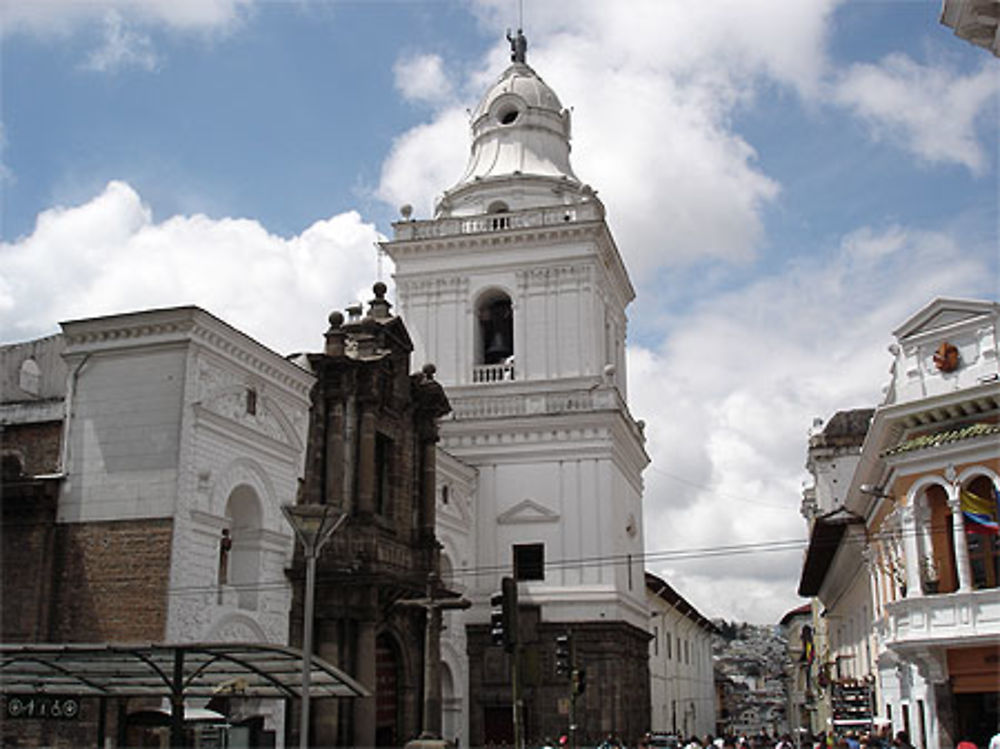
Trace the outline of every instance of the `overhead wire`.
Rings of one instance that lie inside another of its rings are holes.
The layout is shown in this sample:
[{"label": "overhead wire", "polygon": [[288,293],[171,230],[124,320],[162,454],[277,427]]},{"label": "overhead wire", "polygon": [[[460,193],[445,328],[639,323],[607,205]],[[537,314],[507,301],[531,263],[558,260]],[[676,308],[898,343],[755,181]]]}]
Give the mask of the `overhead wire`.
[{"label": "overhead wire", "polygon": [[[563,558],[545,561],[544,568],[552,571],[641,564],[645,567],[649,564],[693,561],[733,556],[804,551],[810,544],[809,539],[790,538],[755,542],[726,544],[673,549],[662,549],[632,554],[622,553]],[[816,543],[815,548],[819,551],[833,549],[842,544],[861,548],[876,543],[903,542],[907,537],[928,534],[932,536],[952,532],[947,525],[938,524],[904,532],[900,530],[874,533],[844,534],[838,538]],[[395,570],[401,575],[411,577],[415,585],[423,585],[411,568],[403,565],[380,562],[378,570],[344,567],[325,569],[322,564],[317,572],[317,583],[322,584],[331,581],[344,582],[348,577],[353,584],[368,584],[384,578],[385,571]],[[304,573],[294,572],[286,577],[248,582],[225,583],[225,587],[241,592],[262,592],[285,589],[304,578]],[[509,574],[511,570],[509,563],[452,568],[448,574],[454,580]],[[194,585],[168,586],[166,593],[171,596],[216,593],[220,587],[218,582]],[[141,574],[93,579],[89,582],[105,585],[123,584],[143,579]]]}]

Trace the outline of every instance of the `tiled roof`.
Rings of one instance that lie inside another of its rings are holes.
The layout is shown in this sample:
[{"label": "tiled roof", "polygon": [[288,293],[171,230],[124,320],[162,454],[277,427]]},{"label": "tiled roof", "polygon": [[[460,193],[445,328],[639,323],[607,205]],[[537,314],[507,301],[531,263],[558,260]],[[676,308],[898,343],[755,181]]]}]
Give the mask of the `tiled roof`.
[{"label": "tiled roof", "polygon": [[991,435],[1000,434],[1000,423],[977,423],[964,427],[915,437],[904,441],[882,453],[882,457],[885,457],[980,437]]}]

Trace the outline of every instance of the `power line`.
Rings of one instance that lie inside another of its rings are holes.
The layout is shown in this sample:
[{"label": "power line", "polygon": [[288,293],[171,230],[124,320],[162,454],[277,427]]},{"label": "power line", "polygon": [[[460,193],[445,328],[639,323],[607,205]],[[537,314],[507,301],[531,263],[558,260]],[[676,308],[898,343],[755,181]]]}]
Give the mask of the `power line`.
[{"label": "power line", "polygon": [[[551,560],[545,563],[546,570],[582,569],[603,566],[614,566],[676,561],[683,562],[731,556],[802,551],[810,544],[807,539],[779,539],[766,541],[675,549],[663,549],[644,553],[599,555]],[[815,544],[815,548],[820,551],[834,549],[841,545],[855,546],[860,549],[873,543],[898,542],[909,536],[933,535],[949,532],[950,528],[938,524],[904,533],[900,531],[862,534],[844,536]],[[343,568],[324,572],[321,566],[317,580],[321,584],[332,581],[341,582],[348,580],[354,585],[370,584],[382,578],[383,572],[360,569]],[[301,580],[300,574],[289,577],[241,583],[226,583],[226,588],[241,592],[263,592],[288,589],[291,584]],[[510,573],[510,564],[496,564],[451,569],[450,579],[464,579]],[[220,588],[217,583],[187,586],[167,586],[167,595],[185,595],[216,594]],[[137,574],[90,581],[103,586],[131,583],[145,578]],[[415,586],[422,587],[425,581],[413,574],[412,568],[382,562],[381,566],[413,577]]]}]

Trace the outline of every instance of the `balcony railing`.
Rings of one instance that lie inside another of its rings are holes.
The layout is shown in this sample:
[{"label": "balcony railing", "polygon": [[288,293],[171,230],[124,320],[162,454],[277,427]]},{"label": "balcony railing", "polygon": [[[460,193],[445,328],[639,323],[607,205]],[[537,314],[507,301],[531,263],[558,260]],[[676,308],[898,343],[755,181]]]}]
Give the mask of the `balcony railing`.
[{"label": "balcony railing", "polygon": [[514,363],[500,363],[502,364],[484,365],[478,365],[473,368],[473,383],[492,383],[506,381],[513,381],[515,377]]},{"label": "balcony railing", "polygon": [[986,635],[1000,635],[1000,588],[932,595],[916,596],[891,602],[886,605],[886,619],[880,633],[884,639],[884,644],[889,647]]},{"label": "balcony railing", "polygon": [[603,210],[599,203],[595,201],[568,206],[561,206],[497,214],[491,214],[462,218],[448,218],[435,220],[413,221],[402,221],[394,223],[395,239],[400,240],[426,239],[457,235],[498,232],[519,229],[546,227],[582,221],[598,220],[603,217]]}]

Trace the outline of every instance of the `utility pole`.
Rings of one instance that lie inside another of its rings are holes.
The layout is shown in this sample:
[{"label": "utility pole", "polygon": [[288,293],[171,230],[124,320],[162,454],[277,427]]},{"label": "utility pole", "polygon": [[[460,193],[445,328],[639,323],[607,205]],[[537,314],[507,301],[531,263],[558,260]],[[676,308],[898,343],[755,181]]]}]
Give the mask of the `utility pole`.
[{"label": "utility pole", "polygon": [[408,749],[443,749],[450,744],[442,738],[442,705],[440,671],[440,639],[442,627],[442,610],[468,609],[472,603],[463,598],[439,597],[440,591],[439,580],[435,572],[431,572],[428,579],[426,597],[418,599],[407,599],[398,601],[396,605],[415,607],[424,609],[426,613],[424,652],[424,694],[422,732],[418,738],[410,741],[404,746]]}]

